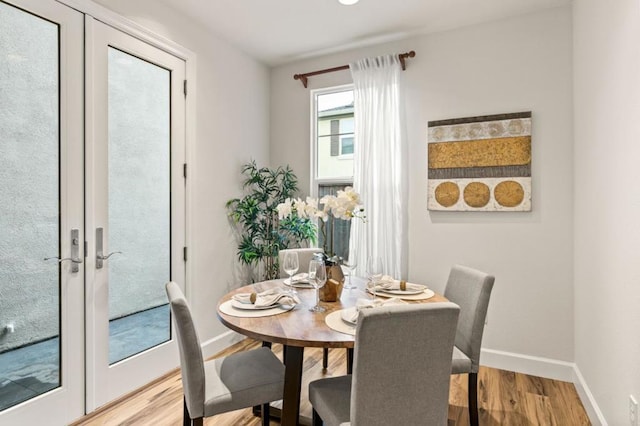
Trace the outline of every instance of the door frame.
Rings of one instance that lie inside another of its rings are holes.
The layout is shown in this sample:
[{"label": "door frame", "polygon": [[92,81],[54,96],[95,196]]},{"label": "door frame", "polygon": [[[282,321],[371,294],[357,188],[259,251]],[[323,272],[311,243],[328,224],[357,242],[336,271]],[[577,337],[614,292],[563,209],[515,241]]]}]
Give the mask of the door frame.
[{"label": "door frame", "polygon": [[[195,172],[196,149],[195,148],[196,126],[197,78],[196,80],[197,57],[194,52],[165,37],[138,24],[90,0],[55,0],[58,2],[73,8],[85,14],[85,20],[92,18],[178,58],[185,62],[185,73],[188,84],[188,94],[185,99],[184,137],[185,153],[185,161],[188,166],[188,175],[193,176]],[[193,196],[192,179],[185,179],[185,209],[184,214],[185,228],[184,243],[186,247],[191,247],[193,239]],[[183,284],[187,297],[192,291],[192,278],[195,267],[192,254],[185,264],[184,269],[185,282]],[[85,141],[91,140],[88,132],[92,131],[88,108],[92,105],[91,93],[87,91],[85,95]],[[85,414],[90,413],[96,409],[95,399],[91,402],[87,388],[85,399]],[[93,63],[93,57],[85,56],[85,86],[89,87],[89,79],[93,77],[86,68]],[[85,383],[89,382],[91,374],[95,371],[87,356],[85,375]],[[86,223],[87,234],[91,234],[95,228]],[[91,241],[88,245],[88,252],[93,251]],[[85,260],[90,261],[91,257],[87,252]],[[94,236],[88,235],[92,242]],[[88,323],[85,330],[89,332]],[[172,340],[176,339],[172,332]]]},{"label": "door frame", "polygon": [[[189,176],[193,176],[195,171],[196,149],[195,151],[197,84],[196,77],[197,57],[194,52],[165,37],[154,32],[90,0],[55,0],[61,3],[78,10],[86,15],[104,23],[120,31],[183,60],[185,64],[186,79],[188,83],[188,94],[185,100],[185,133],[184,137],[185,149],[185,158],[189,171]],[[193,191],[190,178],[185,181],[185,246],[192,247],[193,225]],[[192,290],[191,279],[194,269],[193,255],[185,265],[185,280],[183,284],[187,295],[191,294]],[[91,404],[87,393],[85,411],[90,414],[95,408],[95,402]],[[87,359],[86,375],[93,374],[92,366]],[[91,105],[90,93],[86,93],[85,105]],[[85,122],[85,132],[89,133],[91,122]],[[93,58],[85,57],[85,66],[89,66]],[[85,77],[87,81],[91,75],[85,69]],[[88,140],[90,135],[86,134],[84,138]],[[87,226],[88,230],[95,229]]]}]

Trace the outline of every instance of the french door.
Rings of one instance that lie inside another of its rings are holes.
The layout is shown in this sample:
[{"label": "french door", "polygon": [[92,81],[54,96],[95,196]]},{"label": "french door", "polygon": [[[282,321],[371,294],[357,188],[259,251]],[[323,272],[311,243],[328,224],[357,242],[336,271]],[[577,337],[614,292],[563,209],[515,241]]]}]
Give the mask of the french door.
[{"label": "french door", "polygon": [[0,0],[0,425],[64,425],[178,366],[177,348],[171,338],[169,311],[164,290],[165,281],[174,280],[184,284],[185,181],[183,175],[185,132],[184,61],[53,0]]},{"label": "french door", "polygon": [[164,285],[171,278],[183,284],[185,274],[183,253],[185,221],[185,183],[183,173],[185,158],[185,96],[183,90],[185,62],[87,16],[86,20],[87,48],[87,122],[86,225],[94,242],[88,246],[87,269],[87,360],[87,410],[92,410],[129,391],[145,384],[178,364],[178,353],[170,335],[170,319]]},{"label": "french door", "polygon": [[82,245],[84,238],[83,207],[83,15],[51,0],[21,0],[17,6],[0,0],[0,330],[0,425],[50,424],[76,418],[84,413],[84,264]]}]

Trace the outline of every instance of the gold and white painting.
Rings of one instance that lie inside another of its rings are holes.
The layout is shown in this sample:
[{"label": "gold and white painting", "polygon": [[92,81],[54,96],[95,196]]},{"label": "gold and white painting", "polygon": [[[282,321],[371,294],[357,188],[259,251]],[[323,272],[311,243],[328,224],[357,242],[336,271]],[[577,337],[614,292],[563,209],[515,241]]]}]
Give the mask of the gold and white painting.
[{"label": "gold and white painting", "polygon": [[504,114],[433,121],[428,122],[428,209],[436,211],[531,211],[531,112]]}]

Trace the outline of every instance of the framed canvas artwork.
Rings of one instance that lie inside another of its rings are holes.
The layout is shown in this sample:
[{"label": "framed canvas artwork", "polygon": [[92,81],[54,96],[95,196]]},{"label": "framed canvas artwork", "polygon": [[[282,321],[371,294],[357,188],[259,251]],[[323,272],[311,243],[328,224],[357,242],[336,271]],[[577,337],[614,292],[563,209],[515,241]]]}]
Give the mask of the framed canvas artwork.
[{"label": "framed canvas artwork", "polygon": [[435,211],[531,211],[531,112],[515,113],[462,118],[428,122],[428,209]]}]

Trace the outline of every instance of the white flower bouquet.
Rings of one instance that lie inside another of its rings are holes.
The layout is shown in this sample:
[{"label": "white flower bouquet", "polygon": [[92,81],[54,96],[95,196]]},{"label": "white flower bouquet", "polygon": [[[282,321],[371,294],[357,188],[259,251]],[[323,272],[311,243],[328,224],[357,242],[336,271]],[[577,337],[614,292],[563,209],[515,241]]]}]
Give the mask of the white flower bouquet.
[{"label": "white flower bouquet", "polygon": [[352,187],[347,187],[343,190],[339,190],[336,195],[329,195],[323,196],[318,202],[318,198],[307,197],[306,200],[288,198],[284,202],[277,205],[278,216],[281,221],[294,215],[300,218],[314,218],[321,219],[320,224],[320,228],[324,238],[323,240],[325,245],[324,249],[326,254],[330,256],[332,255],[326,246],[327,241],[325,233],[325,223],[332,219],[349,220],[354,218],[358,219],[365,220],[366,218],[359,194],[354,191]]}]

